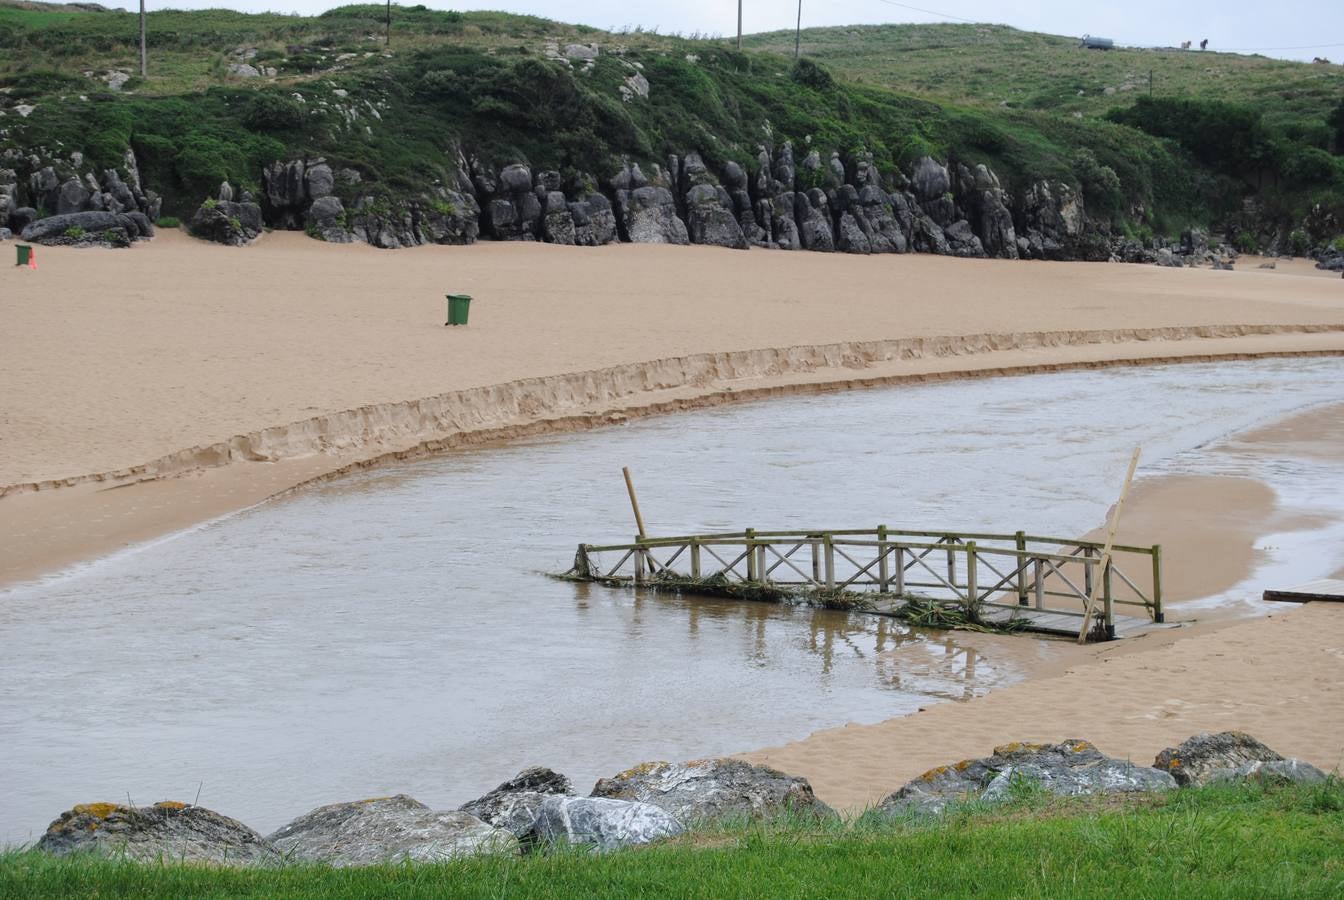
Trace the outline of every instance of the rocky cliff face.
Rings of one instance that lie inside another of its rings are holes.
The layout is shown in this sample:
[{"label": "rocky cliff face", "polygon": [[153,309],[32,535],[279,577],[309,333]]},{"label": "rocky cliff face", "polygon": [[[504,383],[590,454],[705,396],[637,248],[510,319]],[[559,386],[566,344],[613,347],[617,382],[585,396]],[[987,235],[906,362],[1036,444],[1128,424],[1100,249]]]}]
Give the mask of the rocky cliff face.
[{"label": "rocky cliff face", "polygon": [[152,223],[160,216],[161,200],[157,194],[143,188],[135,154],[128,148],[119,167],[97,171],[78,151],[65,156],[40,148],[28,153],[8,149],[0,160],[0,228],[22,236],[26,240],[43,243],[123,246],[153,235]]},{"label": "rocky cliff face", "polygon": [[[468,244],[484,239],[594,246],[620,241],[866,254],[916,252],[971,257],[1050,259],[1111,258],[1110,236],[1088,219],[1080,196],[1069,184],[1039,180],[1015,198],[986,165],[921,157],[908,173],[881,169],[870,155],[809,152],[799,161],[788,142],[772,147],[760,146],[749,166],[732,160],[712,165],[699,150],[670,156],[662,163],[625,162],[606,175],[538,170],[521,160],[489,161],[454,148],[453,182],[398,195],[320,157],[274,161],[261,172],[259,197],[224,186],[191,217],[189,231],[200,238],[241,246],[267,229],[300,230],[331,243],[361,242],[387,249],[427,244]],[[43,215],[95,211],[157,218],[162,201],[142,187],[134,156],[129,151],[122,169],[80,173],[79,154],[66,161],[25,160],[14,169],[0,169],[0,223],[18,232]]]}]

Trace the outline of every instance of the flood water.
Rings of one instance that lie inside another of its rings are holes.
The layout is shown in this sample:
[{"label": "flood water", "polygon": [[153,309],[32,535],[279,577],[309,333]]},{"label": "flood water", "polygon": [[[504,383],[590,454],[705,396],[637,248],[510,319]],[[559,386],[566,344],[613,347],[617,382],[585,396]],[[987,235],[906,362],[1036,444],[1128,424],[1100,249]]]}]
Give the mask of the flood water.
[{"label": "flood water", "polygon": [[[193,799],[266,832],[319,804],[402,791],[436,806],[457,806],[528,765],[547,765],[572,775],[580,788],[639,761],[723,754],[778,743],[850,721],[875,722],[941,700],[966,698],[1018,679],[1044,642],[1021,636],[1023,650],[1003,659],[977,634],[922,633],[872,616],[642,593],[552,581],[539,573],[567,569],[577,542],[625,542],[634,531],[619,469],[632,467],[650,533],[869,526],[1077,535],[1101,524],[1135,443],[1145,447],[1140,474],[1217,469],[1200,448],[1220,437],[1308,406],[1344,399],[1344,359],[1223,363],[1069,373],[893,388],[741,405],[440,457],[348,477],[51,578],[0,593],[0,843],[30,841],[61,811],[80,801]],[[1253,473],[1303,497],[1318,472],[1276,470]]]}]

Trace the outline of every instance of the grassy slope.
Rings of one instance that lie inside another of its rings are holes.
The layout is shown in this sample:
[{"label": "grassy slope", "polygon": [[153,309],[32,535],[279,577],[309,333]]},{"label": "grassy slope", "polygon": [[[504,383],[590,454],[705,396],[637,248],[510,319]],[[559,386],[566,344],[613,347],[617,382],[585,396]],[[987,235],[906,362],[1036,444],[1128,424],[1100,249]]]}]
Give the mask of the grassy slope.
[{"label": "grassy slope", "polygon": [[1267,791],[1255,786],[1203,789],[1130,799],[1060,801],[1022,790],[1016,803],[995,810],[968,808],[930,824],[865,822],[821,827],[781,823],[706,830],[664,845],[601,856],[570,854],[344,870],[299,866],[273,870],[235,870],[175,865],[148,865],[92,859],[55,859],[33,850],[0,855],[0,896],[270,897],[601,896],[788,897],[874,896],[1265,897],[1335,897],[1344,891],[1344,787],[1335,780],[1327,785]]},{"label": "grassy slope", "polygon": [[[1318,119],[1344,95],[1344,66],[1304,64],[1259,56],[1197,51],[1121,49],[1104,52],[1080,49],[1076,39],[991,25],[935,24],[861,26],[804,30],[802,34],[802,52],[851,77],[903,91],[968,106],[1017,108],[1100,116],[1116,105],[1127,105],[1135,95],[1148,92],[1151,71],[1155,96],[1178,96],[1245,104],[1261,109],[1270,125]],[[793,32],[775,32],[746,37],[748,48],[793,53]]]},{"label": "grassy slope", "polygon": [[[1336,69],[1228,56],[1120,51],[1110,54],[1077,52],[1070,40],[986,26],[890,26],[808,31],[806,47],[833,70],[836,78],[794,79],[778,35],[753,36],[749,43],[767,49],[738,54],[725,43],[639,33],[619,35],[512,14],[395,9],[391,53],[381,44],[382,6],[347,7],[313,18],[214,11],[150,14],[151,76],[114,95],[81,73],[136,69],[135,15],[120,12],[86,13],[20,7],[0,0],[0,79],[12,96],[41,100],[29,120],[0,119],[0,144],[33,145],[81,149],[101,165],[115,165],[126,142],[134,146],[151,185],[168,195],[167,210],[184,213],[223,179],[255,188],[263,162],[318,152],[393,193],[451,181],[452,159],[444,152],[453,139],[494,165],[517,158],[570,174],[607,174],[620,155],[648,162],[696,148],[712,163],[734,158],[753,170],[756,145],[787,138],[806,149],[873,152],[880,167],[904,166],[923,153],[989,163],[1014,191],[1041,177],[1082,184],[1090,211],[1112,214],[1116,225],[1174,232],[1187,222],[1207,222],[1238,209],[1245,186],[1195,164],[1174,144],[1094,116],[1134,93],[1100,94],[1103,82],[1126,83],[1136,55],[1161,71],[1157,79],[1243,102],[1268,103],[1298,124],[1311,121],[1319,138],[1330,92],[1340,93]],[[551,41],[600,42],[605,50],[591,71],[544,61],[544,46]],[[240,82],[225,77],[232,50],[255,47],[254,64],[278,68],[278,79]],[[259,92],[286,99],[299,91],[306,106],[277,116],[249,116],[249,102]],[[648,101],[622,102],[619,88],[636,63],[653,86]],[[1120,194],[1106,197],[1104,180],[1087,181],[1099,163],[1119,175]],[[1334,201],[1328,181],[1290,198],[1293,207],[1318,198]],[[1204,73],[1212,59],[1235,75]],[[1090,149],[1097,163],[1079,162],[1078,149]],[[1005,108],[996,97],[1016,95]]]}]

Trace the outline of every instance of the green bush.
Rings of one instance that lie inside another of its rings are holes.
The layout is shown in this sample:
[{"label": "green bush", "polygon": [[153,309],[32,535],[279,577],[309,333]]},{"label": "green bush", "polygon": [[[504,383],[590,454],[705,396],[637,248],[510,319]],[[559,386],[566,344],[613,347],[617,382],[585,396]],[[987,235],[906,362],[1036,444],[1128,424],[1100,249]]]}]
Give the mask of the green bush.
[{"label": "green bush", "polygon": [[1235,236],[1233,240],[1234,247],[1241,253],[1248,254],[1256,254],[1259,250],[1259,243],[1255,235],[1251,232],[1247,230],[1240,230]]},{"label": "green bush", "polygon": [[173,216],[161,216],[156,223],[156,227],[167,229],[175,229],[180,227],[180,218]]},{"label": "green bush", "polygon": [[1344,252],[1344,236],[1340,236],[1333,239],[1330,243],[1331,248],[1340,252]]},{"label": "green bush", "polygon": [[1298,228],[1291,232],[1289,237],[1290,251],[1293,256],[1305,256],[1310,248],[1310,240],[1308,234],[1304,229]]},{"label": "green bush", "polygon": [[304,110],[301,104],[290,96],[272,91],[259,91],[249,99],[242,113],[243,124],[250,130],[261,133],[292,130],[301,126],[304,121]]},{"label": "green bush", "polygon": [[78,240],[84,237],[86,233],[85,229],[80,226],[77,225],[68,227],[63,233],[64,237]]}]

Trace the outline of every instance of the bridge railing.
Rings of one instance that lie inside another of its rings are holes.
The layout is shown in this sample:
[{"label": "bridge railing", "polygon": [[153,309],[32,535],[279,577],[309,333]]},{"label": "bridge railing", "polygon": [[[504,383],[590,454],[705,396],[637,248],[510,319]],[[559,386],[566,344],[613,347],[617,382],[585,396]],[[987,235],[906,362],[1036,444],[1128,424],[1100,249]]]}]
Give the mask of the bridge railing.
[{"label": "bridge railing", "polygon": [[997,618],[1024,610],[1082,619],[1086,603],[1100,579],[1099,609],[1094,612],[1113,637],[1116,609],[1130,607],[1156,622],[1162,622],[1161,547],[1113,546],[1111,560],[1102,567],[1100,542],[1029,535],[900,530],[879,526],[874,529],[759,531],[639,538],[625,545],[579,545],[573,574],[581,578],[612,583],[646,584],[672,579],[690,583],[713,580],[797,589],[806,592],[868,592],[957,603],[982,615],[998,609]]}]

